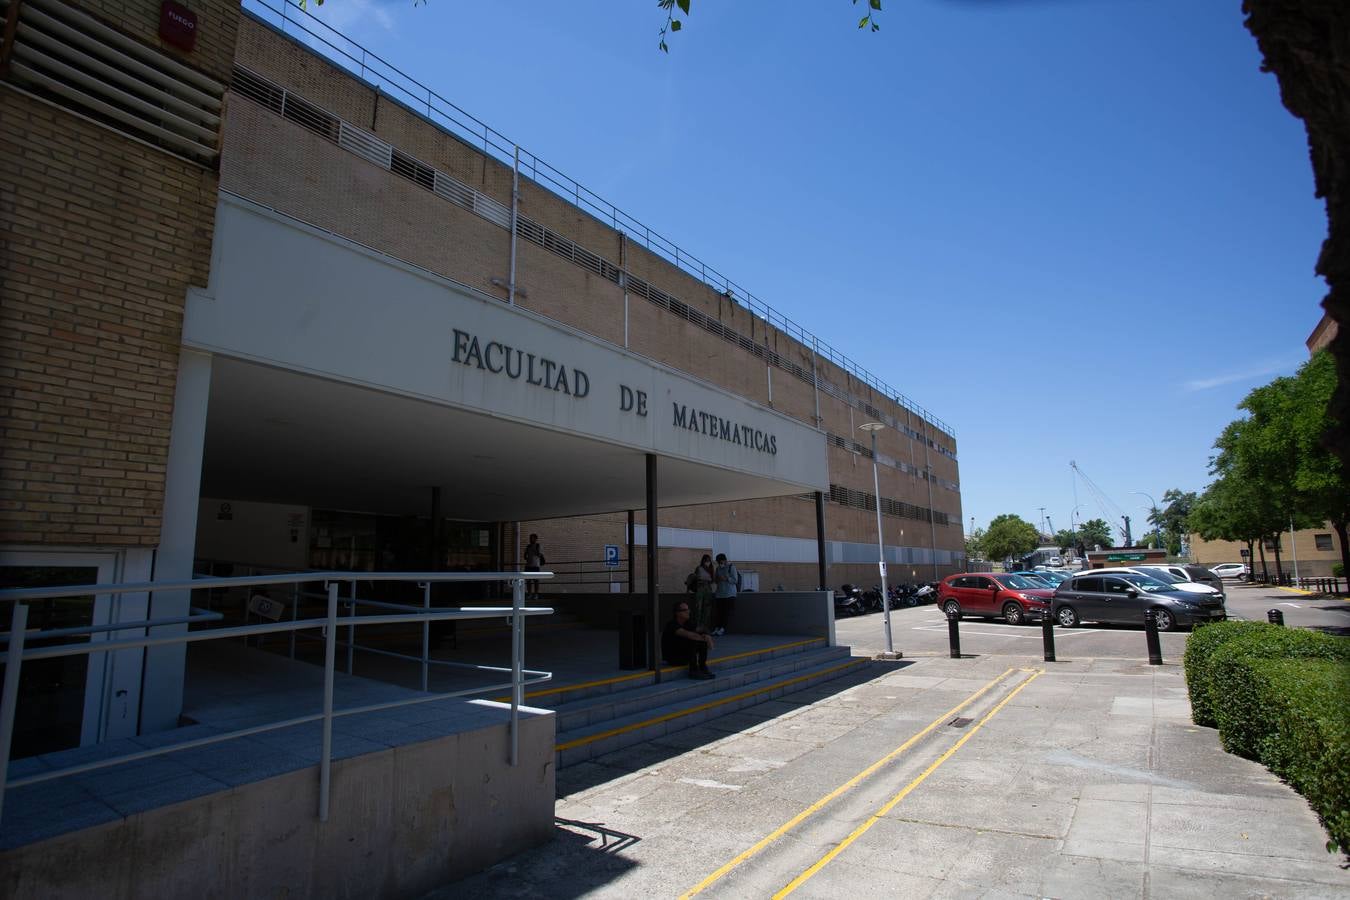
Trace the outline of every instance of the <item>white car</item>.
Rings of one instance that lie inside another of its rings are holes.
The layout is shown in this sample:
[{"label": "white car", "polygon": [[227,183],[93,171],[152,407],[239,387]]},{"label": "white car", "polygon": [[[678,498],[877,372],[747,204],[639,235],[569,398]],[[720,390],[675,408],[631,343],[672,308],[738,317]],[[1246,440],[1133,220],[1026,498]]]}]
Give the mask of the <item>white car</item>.
[{"label": "white car", "polygon": [[1236,577],[1239,580],[1246,580],[1250,575],[1250,568],[1246,564],[1234,563],[1224,563],[1211,567],[1211,571],[1222,578]]},{"label": "white car", "polygon": [[1169,585],[1171,589],[1191,593],[1210,595],[1216,595],[1222,599],[1224,595],[1212,587],[1177,576],[1166,571],[1164,567],[1113,567],[1109,568],[1086,570],[1075,575],[1080,576],[1087,574],[1113,574],[1132,573],[1146,576],[1162,582]]}]

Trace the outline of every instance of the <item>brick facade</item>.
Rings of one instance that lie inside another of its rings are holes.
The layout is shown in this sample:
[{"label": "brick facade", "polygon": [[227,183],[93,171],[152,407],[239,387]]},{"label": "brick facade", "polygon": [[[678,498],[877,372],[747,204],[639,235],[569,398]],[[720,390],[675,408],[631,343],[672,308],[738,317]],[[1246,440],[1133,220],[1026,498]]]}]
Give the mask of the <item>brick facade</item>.
[{"label": "brick facade", "polygon": [[[528,240],[517,240],[517,303],[527,308],[622,346],[627,309],[627,347],[651,359],[696,376],[797,419],[818,425],[829,433],[866,445],[869,438],[854,427],[872,418],[861,406],[869,403],[955,453],[955,441],[866,385],[722,294],[592,216],[521,177],[520,214],[659,289],[716,324],[736,332],[809,372],[815,363],[822,378],[854,395],[849,405],[712,332],[701,323],[682,316]],[[510,231],[444,199],[416,183],[355,156],[319,134],[237,94],[231,94],[224,130],[221,188],[505,300],[511,249]],[[336,69],[264,25],[245,17],[240,26],[239,64],[425,164],[510,207],[512,170]],[[929,462],[935,477],[931,505],[950,519],[935,529],[937,549],[960,552],[964,545],[959,493],[941,484],[958,481],[957,461],[892,428],[878,435],[879,453],[910,465],[910,472],[883,463],[880,472],[882,497],[923,508],[930,507],[929,485],[921,473]],[[662,510],[664,526],[815,538],[815,506],[809,499],[790,498]],[[576,548],[554,558],[596,558],[603,543],[623,543],[623,515],[523,526]],[[874,513],[833,503],[827,506],[828,539],[865,543],[876,541]],[[873,488],[871,459],[833,445],[829,450],[830,482],[871,496]],[[928,521],[886,516],[887,543],[926,548],[932,542]],[[791,565],[765,575],[763,585],[814,586],[816,566]],[[837,567],[830,580],[876,580],[875,564]],[[674,550],[663,583],[685,565]],[[932,577],[927,563],[914,576]]]},{"label": "brick facade", "polygon": [[[206,285],[218,181],[215,171],[155,148],[5,83],[0,83],[0,229],[0,443],[4,449],[0,470],[0,540],[5,543],[150,547],[158,542],[184,301],[188,287]],[[152,0],[76,4],[115,28],[218,80],[229,80],[239,6],[222,0],[191,3],[199,18],[197,48],[190,54],[168,47],[158,39],[159,3]]]}]

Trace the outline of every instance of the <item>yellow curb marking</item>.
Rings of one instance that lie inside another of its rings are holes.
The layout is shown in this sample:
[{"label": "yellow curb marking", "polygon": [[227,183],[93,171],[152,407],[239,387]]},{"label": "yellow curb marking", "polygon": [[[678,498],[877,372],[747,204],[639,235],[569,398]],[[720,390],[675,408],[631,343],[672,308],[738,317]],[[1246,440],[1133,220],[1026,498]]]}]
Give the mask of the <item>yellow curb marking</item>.
[{"label": "yellow curb marking", "polygon": [[681,896],[680,900],[686,900],[705,890],[737,867],[761,851],[829,803],[860,783],[908,749],[930,732],[991,689],[1016,670],[1009,668],[951,709],[944,713],[901,745],[815,802],[755,844],[722,866]]},{"label": "yellow curb marking", "polygon": [[[576,690],[615,684],[619,684],[651,677],[652,670],[647,669],[633,674],[586,682],[568,684],[526,693],[523,698],[529,699]],[[744,652],[723,657],[710,658],[709,663],[721,664],[729,661],[808,645],[824,641],[826,638],[814,638],[808,640],[788,643]],[[683,664],[661,668],[662,675],[678,672],[686,668]],[[510,703],[510,695],[494,698],[496,702]]]},{"label": "yellow curb marking", "polygon": [[813,876],[883,817],[967,742],[985,724],[989,721],[1024,688],[1043,673],[1043,669],[1034,671],[1032,675],[1015,688],[966,734],[917,777],[846,838],[819,860],[773,896],[773,900],[780,900],[794,891]]},{"label": "yellow curb marking", "polygon": [[580,738],[555,746],[555,752],[561,751],[646,727],[679,718],[751,697],[797,683],[820,677],[865,663],[874,662],[869,658],[857,658],[843,664],[819,672],[807,674],[765,686],[751,691],[675,712],[665,714],[651,719]]}]

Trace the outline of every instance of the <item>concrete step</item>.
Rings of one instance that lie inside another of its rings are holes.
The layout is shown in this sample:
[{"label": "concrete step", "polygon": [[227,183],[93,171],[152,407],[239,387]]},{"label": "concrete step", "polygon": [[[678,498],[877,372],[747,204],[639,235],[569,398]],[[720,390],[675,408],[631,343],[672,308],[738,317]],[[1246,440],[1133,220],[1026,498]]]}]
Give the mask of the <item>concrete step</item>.
[{"label": "concrete step", "polygon": [[[589,698],[601,698],[625,693],[656,684],[651,670],[644,669],[624,675],[550,686],[527,694],[527,703],[532,706],[557,710],[568,704]],[[784,636],[765,645],[737,651],[728,650],[725,643],[716,651],[708,664],[717,672],[760,664],[766,660],[793,656],[805,652],[828,647],[825,638],[793,638]],[[662,680],[684,680],[685,665],[662,667]]]},{"label": "concrete step", "polygon": [[826,648],[794,655],[798,658],[775,659],[756,665],[727,670],[712,681],[691,681],[682,675],[671,681],[651,687],[665,689],[645,694],[650,704],[638,711],[604,720],[594,718],[587,724],[568,729],[562,727],[562,717],[568,713],[560,708],[556,752],[557,767],[562,768],[628,746],[692,727],[714,718],[754,706],[841,676],[872,661],[866,658],[850,656],[847,648]]},{"label": "concrete step", "polygon": [[710,662],[710,667],[718,676],[710,681],[689,679],[686,665],[664,670],[662,683],[649,683],[624,690],[554,705],[559,735],[590,726],[642,713],[651,709],[702,698],[714,693],[788,675],[823,664],[849,658],[850,648],[820,646],[791,653],[734,661],[740,664]]}]

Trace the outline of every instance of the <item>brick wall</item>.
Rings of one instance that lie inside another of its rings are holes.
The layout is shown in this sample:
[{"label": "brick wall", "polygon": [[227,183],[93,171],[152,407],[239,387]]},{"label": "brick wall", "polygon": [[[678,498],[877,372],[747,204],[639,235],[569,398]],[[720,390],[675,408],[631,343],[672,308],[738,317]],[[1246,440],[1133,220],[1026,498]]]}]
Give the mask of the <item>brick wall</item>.
[{"label": "brick wall", "polygon": [[[511,257],[509,232],[236,95],[230,97],[224,140],[221,187],[504,300]],[[511,169],[439,130],[266,27],[246,19],[241,24],[239,63],[502,203],[510,203]],[[799,420],[815,424],[817,397],[812,385],[637,294],[628,295],[628,346],[646,357],[704,379]],[[813,357],[807,348],[700,281],[558,197],[522,180],[520,214],[538,222],[703,313],[810,371]],[[618,285],[525,240],[519,240],[517,266],[518,304],[618,344],[624,344],[624,290]],[[662,512],[665,525],[815,538],[814,505],[791,497],[771,501],[692,507]],[[923,422],[830,362],[818,360],[820,375],[922,432]],[[832,504],[826,510],[831,540],[875,541],[873,513]],[[917,474],[882,465],[880,476],[882,495],[923,507],[930,506],[928,483]],[[864,411],[821,392],[819,402],[823,429],[866,443],[866,435],[852,429],[869,418]],[[831,482],[870,493],[873,485],[870,459],[830,449]],[[951,517],[951,525],[937,527],[937,548],[958,551],[963,545],[959,494],[934,484],[931,504]],[[565,533],[592,548],[622,540],[622,522],[571,519]],[[924,467],[924,445],[889,428],[878,436],[881,453]],[[886,516],[887,543],[898,543],[903,527],[907,546],[927,546],[931,539],[928,523]],[[957,464],[932,450],[928,456],[937,477],[957,482]],[[954,451],[953,438],[935,431],[934,439]],[[805,582],[815,583],[814,566],[806,566]]]},{"label": "brick wall", "polygon": [[[216,173],[162,152],[0,83],[0,273],[0,543],[150,547],[158,542],[184,299],[189,285],[206,285],[217,187]],[[202,17],[198,52],[175,56],[221,79],[228,74],[238,7],[225,1],[192,4]],[[143,40],[157,46],[158,2],[101,2],[88,10]]]}]

